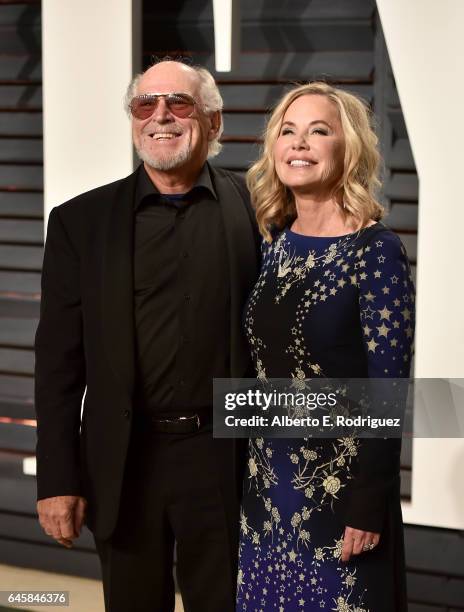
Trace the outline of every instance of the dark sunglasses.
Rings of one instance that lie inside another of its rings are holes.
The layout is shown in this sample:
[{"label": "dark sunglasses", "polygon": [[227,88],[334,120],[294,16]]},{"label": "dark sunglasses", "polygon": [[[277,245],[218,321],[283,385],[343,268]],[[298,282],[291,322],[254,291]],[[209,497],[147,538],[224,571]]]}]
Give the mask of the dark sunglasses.
[{"label": "dark sunglasses", "polygon": [[179,118],[187,118],[191,116],[197,103],[193,97],[185,93],[170,93],[166,94],[150,93],[134,97],[130,103],[130,110],[133,117],[142,120],[147,119],[152,116],[158,106],[159,98],[164,98],[167,107],[172,114]]}]

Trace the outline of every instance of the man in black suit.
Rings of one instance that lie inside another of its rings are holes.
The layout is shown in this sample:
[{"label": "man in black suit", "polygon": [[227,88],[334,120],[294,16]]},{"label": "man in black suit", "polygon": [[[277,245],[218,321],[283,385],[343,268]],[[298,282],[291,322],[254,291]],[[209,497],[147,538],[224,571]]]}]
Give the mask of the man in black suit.
[{"label": "man in black suit", "polygon": [[209,72],[169,60],[156,64],[134,80],[128,91],[127,107],[132,116],[133,142],[143,163],[131,176],[81,195],[51,210],[43,266],[41,315],[36,337],[36,381],[38,514],[41,525],[50,536],[69,548],[85,521],[93,532],[102,566],[106,611],[116,612],[168,612],[174,609],[173,550],[177,541],[177,575],[186,610],[193,612],[225,612],[234,610],[240,495],[244,449],[237,441],[212,439],[212,378],[246,376],[249,365],[248,351],[242,334],[241,315],[244,303],[257,275],[256,231],[243,179],[227,171],[213,168],[205,161],[220,150],[218,139],[222,131],[222,99]]}]

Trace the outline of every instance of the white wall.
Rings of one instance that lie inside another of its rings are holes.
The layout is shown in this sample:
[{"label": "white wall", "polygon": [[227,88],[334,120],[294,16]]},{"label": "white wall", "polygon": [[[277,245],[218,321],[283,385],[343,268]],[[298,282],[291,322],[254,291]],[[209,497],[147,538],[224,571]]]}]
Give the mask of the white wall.
[{"label": "white wall", "polygon": [[[464,242],[464,205],[462,195],[464,127],[464,69],[464,2],[459,0],[376,0],[419,175],[419,202],[417,289],[417,311],[415,377],[464,378],[464,291],[462,259],[462,246]],[[415,439],[413,447],[412,503],[403,505],[404,520],[409,523],[464,529],[464,481],[461,470],[464,463],[464,441],[460,439]]]},{"label": "white wall", "polygon": [[82,192],[127,175],[133,169],[133,156],[130,133],[130,123],[123,110],[123,96],[135,70],[139,69],[141,41],[139,33],[141,20],[141,4],[139,0],[42,0],[43,81],[45,217],[52,207]]}]

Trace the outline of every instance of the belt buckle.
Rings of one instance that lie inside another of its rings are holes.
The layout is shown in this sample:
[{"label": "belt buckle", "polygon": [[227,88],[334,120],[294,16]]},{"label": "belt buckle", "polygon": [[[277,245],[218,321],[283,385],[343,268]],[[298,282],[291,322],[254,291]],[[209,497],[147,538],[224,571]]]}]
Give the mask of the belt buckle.
[{"label": "belt buckle", "polygon": [[184,421],[188,421],[192,419],[195,419],[195,424],[196,422],[197,429],[200,429],[200,418],[198,414],[193,415],[187,417],[183,416],[179,417],[179,420]]}]

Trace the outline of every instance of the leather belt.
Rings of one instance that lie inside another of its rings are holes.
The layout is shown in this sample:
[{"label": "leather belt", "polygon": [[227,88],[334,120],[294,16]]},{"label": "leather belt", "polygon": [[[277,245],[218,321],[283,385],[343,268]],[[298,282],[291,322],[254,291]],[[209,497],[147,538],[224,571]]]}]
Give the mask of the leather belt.
[{"label": "leather belt", "polygon": [[134,412],[135,422],[147,428],[151,431],[161,433],[181,434],[194,433],[200,430],[204,425],[212,423],[212,407],[207,410],[200,410],[193,412],[186,413],[182,415],[166,415],[150,414],[146,412]]}]

